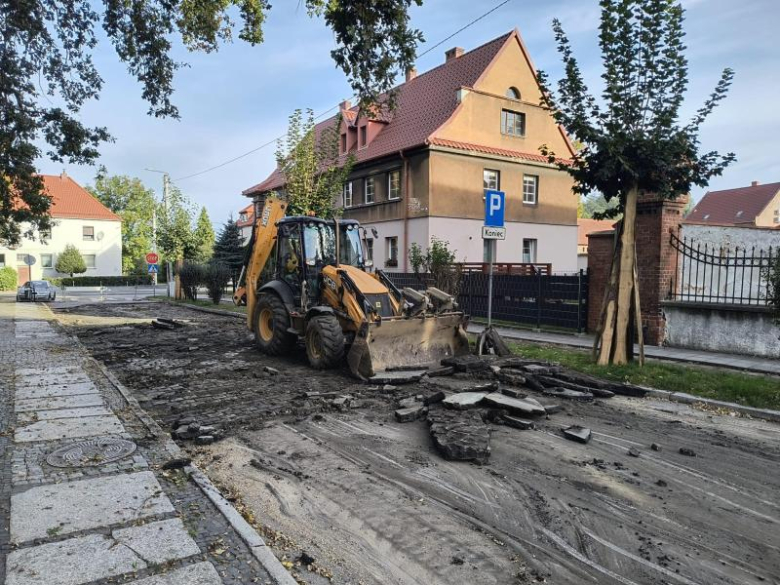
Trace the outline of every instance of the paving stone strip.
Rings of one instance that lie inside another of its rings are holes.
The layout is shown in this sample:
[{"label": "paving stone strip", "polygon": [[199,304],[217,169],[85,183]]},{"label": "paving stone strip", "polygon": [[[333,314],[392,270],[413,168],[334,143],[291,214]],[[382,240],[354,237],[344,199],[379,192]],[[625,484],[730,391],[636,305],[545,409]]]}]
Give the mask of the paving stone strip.
[{"label": "paving stone strip", "polygon": [[0,350],[5,358],[0,364],[0,453],[4,480],[0,486],[0,581],[10,585],[106,585],[110,583],[133,583],[139,585],[234,585],[275,583],[208,498],[183,472],[162,472],[161,465],[169,456],[161,443],[128,408],[122,398],[85,356],[78,344],[46,320],[52,317],[47,307],[34,304],[0,303]]}]

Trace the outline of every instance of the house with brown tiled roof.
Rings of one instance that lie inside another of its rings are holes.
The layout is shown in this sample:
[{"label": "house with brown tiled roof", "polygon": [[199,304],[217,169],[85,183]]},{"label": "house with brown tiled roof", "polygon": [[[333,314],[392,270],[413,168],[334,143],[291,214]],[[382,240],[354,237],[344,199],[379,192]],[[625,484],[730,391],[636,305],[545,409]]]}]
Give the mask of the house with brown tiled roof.
[{"label": "house with brown tiled roof", "polygon": [[696,224],[722,226],[768,227],[775,228],[780,227],[780,183],[761,184],[757,181],[753,181],[750,186],[709,192],[704,196],[684,220],[684,224]]},{"label": "house with brown tiled roof", "polygon": [[[568,137],[540,105],[541,92],[528,51],[516,29],[466,53],[461,47],[448,50],[443,64],[419,75],[412,69],[397,90],[397,108],[367,117],[345,100],[340,106],[341,114],[317,124],[318,133],[340,121],[341,155],[353,154],[356,162],[344,188],[341,200],[345,217],[359,220],[375,238],[366,242],[375,265],[393,270],[409,270],[408,249],[413,242],[425,248],[433,237],[448,241],[460,261],[481,262],[486,258],[481,233],[484,216],[484,189],[500,189],[506,193],[506,240],[497,243],[497,262],[549,262],[555,271],[572,271],[577,269],[577,198],[572,192],[572,179],[540,154],[539,147],[546,144],[563,161],[574,154]],[[284,193],[285,178],[277,169],[263,181],[243,193],[259,202],[270,192]]]},{"label": "house with brown tiled roof", "polygon": [[244,244],[248,243],[250,239],[255,219],[254,208],[254,203],[251,203],[239,211],[238,217],[236,223],[240,229]]},{"label": "house with brown tiled roof", "polygon": [[[50,209],[52,224],[51,233],[36,233],[34,239],[24,238],[19,246],[13,249],[0,247],[0,267],[10,266],[17,271],[19,283],[50,277],[63,276],[54,269],[58,256],[69,243],[75,245],[85,259],[88,271],[81,276],[118,276],[122,274],[122,243],[121,218],[112,212],[64,172],[60,175],[42,175],[45,190],[52,201]],[[35,262],[28,266],[29,257]]]}]

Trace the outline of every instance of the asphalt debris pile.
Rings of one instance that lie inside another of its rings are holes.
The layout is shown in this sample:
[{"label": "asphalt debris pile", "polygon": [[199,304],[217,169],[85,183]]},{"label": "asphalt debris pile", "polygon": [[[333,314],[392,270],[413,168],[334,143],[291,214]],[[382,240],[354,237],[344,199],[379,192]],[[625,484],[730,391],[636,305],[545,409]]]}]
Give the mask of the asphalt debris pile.
[{"label": "asphalt debris pile", "polygon": [[[610,398],[617,394],[638,397],[644,396],[648,390],[631,384],[609,382],[566,369],[558,364],[512,356],[497,357],[492,355],[480,356],[471,354],[443,359],[441,364],[427,369],[401,370],[384,372],[369,381],[380,385],[370,389],[392,392],[395,398],[395,420],[405,423],[425,419],[430,428],[433,444],[445,459],[486,463],[490,455],[490,433],[492,424],[523,430],[535,429],[537,421],[564,410],[563,403],[572,405]],[[562,428],[564,438],[586,444],[591,438],[591,430],[578,424]],[[401,391],[403,387],[414,387],[414,393]]]}]

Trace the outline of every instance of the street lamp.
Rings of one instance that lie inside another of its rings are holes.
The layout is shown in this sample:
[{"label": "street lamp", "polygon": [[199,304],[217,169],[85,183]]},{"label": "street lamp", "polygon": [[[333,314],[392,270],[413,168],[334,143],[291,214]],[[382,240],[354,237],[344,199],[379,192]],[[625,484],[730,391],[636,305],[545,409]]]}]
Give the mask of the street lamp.
[{"label": "street lamp", "polygon": [[[158,173],[163,175],[163,204],[167,217],[169,209],[169,193],[170,177],[167,172],[155,169],[145,168],[144,170],[151,172]],[[170,286],[172,271],[172,265],[169,258],[167,260],[166,281],[168,296],[171,296]],[[154,252],[157,252],[157,231],[156,204],[153,213]]]}]

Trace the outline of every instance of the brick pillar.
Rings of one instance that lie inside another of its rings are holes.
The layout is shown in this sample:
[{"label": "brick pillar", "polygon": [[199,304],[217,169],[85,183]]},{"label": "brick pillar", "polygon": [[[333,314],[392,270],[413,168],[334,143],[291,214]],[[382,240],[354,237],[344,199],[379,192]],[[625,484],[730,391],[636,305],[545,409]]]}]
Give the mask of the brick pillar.
[{"label": "brick pillar", "polygon": [[689,195],[682,196],[673,201],[660,199],[654,194],[643,194],[638,199],[636,233],[639,286],[643,325],[646,333],[645,342],[649,345],[662,345],[665,339],[665,319],[662,308],[662,301],[668,297],[671,288],[676,280],[677,266],[677,253],[671,245],[670,234],[677,231],[683,217],[684,210],[689,200]]},{"label": "brick pillar", "polygon": [[[681,197],[674,201],[662,200],[654,195],[644,194],[639,197],[637,209],[636,232],[637,257],[642,321],[645,332],[645,343],[649,345],[662,345],[665,338],[665,320],[662,309],[662,301],[666,299],[676,277],[677,267],[677,252],[671,247],[670,236],[672,230],[676,232],[682,220],[684,209],[688,202],[688,195]],[[588,330],[593,333],[597,329],[602,307],[604,291],[608,280],[614,242],[614,232],[599,232],[588,236],[589,303],[588,308]]]},{"label": "brick pillar", "polygon": [[604,292],[608,281],[614,246],[615,230],[592,233],[588,235],[588,315],[587,326],[589,332],[594,333],[598,328]]}]

